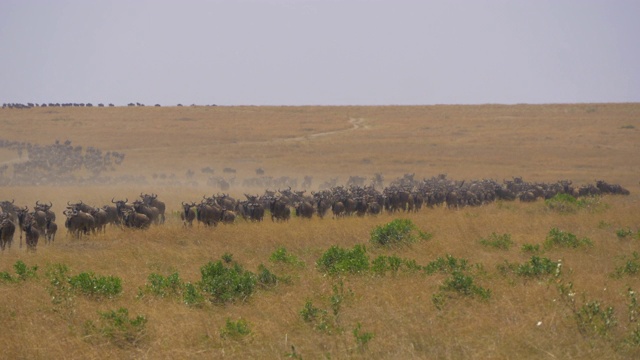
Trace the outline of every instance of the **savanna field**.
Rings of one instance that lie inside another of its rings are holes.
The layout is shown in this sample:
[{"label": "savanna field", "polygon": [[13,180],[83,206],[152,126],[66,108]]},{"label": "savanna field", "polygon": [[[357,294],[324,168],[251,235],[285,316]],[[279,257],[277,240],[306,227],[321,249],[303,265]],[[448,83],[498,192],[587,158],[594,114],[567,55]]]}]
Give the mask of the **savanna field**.
[{"label": "savanna field", "polygon": [[[17,230],[11,247],[0,254],[0,359],[197,359],[201,358],[260,359],[389,359],[432,358],[455,359],[628,359],[640,357],[640,116],[640,104],[563,104],[555,105],[525,105],[337,107],[239,107],[211,106],[0,109],[0,179],[0,200],[31,208],[38,202],[51,203],[60,228],[53,244],[40,239],[35,251],[28,251]],[[417,180],[443,175],[458,182],[491,179],[500,183],[519,177],[528,182],[551,183],[569,179],[575,187],[602,180],[625,187],[630,195],[572,196],[529,202],[499,200],[479,206],[422,208],[419,212],[383,212],[378,215],[302,219],[293,215],[288,222],[248,222],[239,217],[230,225],[185,227],[179,217],[182,202],[200,202],[204,197],[223,193],[239,199],[287,188],[317,192],[329,181],[343,186],[351,176],[364,177],[368,185],[377,173],[383,175],[385,186],[409,173]],[[75,238],[64,227],[66,202],[103,206],[115,199],[139,200],[141,193],[155,194],[166,203],[166,222],[141,231],[108,225],[106,232]],[[32,177],[19,165],[30,160],[26,146],[48,146],[59,142],[124,155],[123,160],[97,172],[85,167],[73,169],[71,180],[38,173]]]}]

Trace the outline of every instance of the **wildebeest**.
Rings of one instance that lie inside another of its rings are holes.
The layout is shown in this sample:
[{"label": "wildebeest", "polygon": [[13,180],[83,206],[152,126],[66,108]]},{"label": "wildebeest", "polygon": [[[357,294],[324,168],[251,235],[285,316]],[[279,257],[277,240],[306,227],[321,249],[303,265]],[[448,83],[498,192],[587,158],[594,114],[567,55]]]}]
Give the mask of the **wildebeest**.
[{"label": "wildebeest", "polygon": [[141,192],[141,197],[145,205],[151,207],[155,207],[159,213],[158,218],[158,222],[164,224],[165,220],[165,213],[166,207],[165,203],[157,199],[158,194],[142,194]]},{"label": "wildebeest", "polygon": [[130,209],[125,209],[124,215],[123,222],[125,226],[132,228],[146,229],[151,225],[151,221],[148,216]]},{"label": "wildebeest", "polygon": [[45,213],[46,217],[52,219],[52,221],[56,221],[56,216],[54,212],[51,209],[53,206],[51,202],[48,204],[42,204],[38,202],[40,201],[36,201],[36,205],[34,209],[42,211]]},{"label": "wildebeest", "polygon": [[334,201],[331,207],[331,208],[333,215],[334,218],[338,218],[346,216],[345,215],[345,207],[343,202],[339,201]]},{"label": "wildebeest", "polygon": [[315,209],[312,204],[306,201],[305,201],[298,203],[295,207],[295,212],[297,217],[305,218],[310,219],[312,218],[315,211]]},{"label": "wildebeest", "polygon": [[286,201],[280,198],[274,198],[270,203],[270,209],[272,221],[288,221],[290,217],[290,209]]},{"label": "wildebeest", "polygon": [[0,250],[4,250],[7,246],[10,248],[13,241],[13,237],[15,232],[15,224],[12,220],[8,214],[3,214],[0,218]]},{"label": "wildebeest", "polygon": [[189,203],[182,202],[182,206],[183,208],[180,215],[182,220],[185,227],[187,226],[192,227],[193,223],[193,222],[196,218],[196,204],[193,202],[189,204]]},{"label": "wildebeest", "polygon": [[88,235],[92,231],[94,231],[95,227],[95,220],[93,216],[83,211],[71,210],[70,209],[62,212],[67,218],[65,221],[65,226],[70,234],[74,235],[76,238],[80,238],[82,234]]},{"label": "wildebeest", "polygon": [[93,208],[89,213],[90,215],[94,217],[95,225],[95,229],[96,231],[104,233],[106,230],[106,226],[108,223],[108,215],[106,211],[104,209],[100,208]]},{"label": "wildebeest", "polygon": [[235,223],[236,215],[234,211],[223,208],[221,214],[221,222],[225,224],[231,224]]},{"label": "wildebeest", "polygon": [[197,210],[196,217],[198,221],[202,223],[206,226],[216,226],[221,218],[222,212],[222,208],[214,202],[208,202],[204,200],[196,206]]},{"label": "wildebeest", "polygon": [[22,228],[25,233],[25,242],[28,250],[35,251],[40,236],[40,232],[38,230],[35,226],[35,221],[30,221]]},{"label": "wildebeest", "polygon": [[133,201],[133,207],[136,212],[146,215],[152,223],[156,224],[160,224],[160,212],[158,208],[148,205],[142,201]]},{"label": "wildebeest", "polygon": [[55,239],[55,236],[57,232],[58,227],[56,223],[50,218],[47,217],[46,220],[45,235],[46,243],[48,244],[52,243]]}]

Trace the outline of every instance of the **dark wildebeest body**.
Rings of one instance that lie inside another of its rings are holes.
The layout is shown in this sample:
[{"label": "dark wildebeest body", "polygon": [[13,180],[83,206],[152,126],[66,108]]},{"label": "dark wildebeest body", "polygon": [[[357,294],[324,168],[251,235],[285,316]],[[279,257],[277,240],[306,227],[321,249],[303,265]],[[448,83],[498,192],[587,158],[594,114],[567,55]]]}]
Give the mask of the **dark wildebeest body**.
[{"label": "dark wildebeest body", "polygon": [[[153,220],[154,222],[164,224],[165,220],[165,213],[166,207],[165,203],[157,199],[157,195],[155,194],[147,195],[149,194],[140,194],[141,197],[145,205],[152,207],[157,209],[158,211],[157,221]],[[148,217],[150,215],[145,213]]]},{"label": "dark wildebeest body", "polygon": [[55,240],[55,236],[57,232],[58,226],[52,219],[48,218],[47,219],[45,231],[45,237],[47,244],[51,243]]},{"label": "dark wildebeest body", "polygon": [[125,210],[123,221],[124,225],[131,228],[146,229],[151,225],[151,221],[147,215],[131,210]]},{"label": "dark wildebeest body", "polygon": [[187,226],[192,227],[193,223],[193,222],[196,218],[196,204],[192,202],[191,204],[186,203],[182,202],[183,210],[181,213],[181,218],[185,227]]},{"label": "dark wildebeest body", "polygon": [[15,223],[13,222],[8,214],[4,214],[0,219],[0,250],[4,250],[6,247],[10,248],[12,243],[15,230]]},{"label": "dark wildebeest body", "polygon": [[271,201],[270,205],[270,209],[272,221],[288,221],[290,217],[290,209],[285,200],[277,198]]},{"label": "dark wildebeest body", "polygon": [[37,246],[40,235],[40,233],[36,227],[34,226],[34,222],[29,222],[23,229],[25,233],[25,240],[27,248],[27,250],[34,251],[36,250],[36,246]]},{"label": "dark wildebeest body", "polygon": [[310,219],[312,218],[315,211],[315,209],[312,204],[306,201],[299,203],[295,208],[297,218],[298,217]]}]

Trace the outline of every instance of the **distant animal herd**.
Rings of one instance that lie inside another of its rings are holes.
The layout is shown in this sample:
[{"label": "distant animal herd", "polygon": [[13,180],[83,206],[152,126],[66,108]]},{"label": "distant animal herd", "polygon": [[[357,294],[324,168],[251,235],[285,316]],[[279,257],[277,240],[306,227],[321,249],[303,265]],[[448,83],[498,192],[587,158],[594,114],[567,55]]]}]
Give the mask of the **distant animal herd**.
[{"label": "distant animal herd", "polygon": [[[268,216],[274,222],[287,222],[294,216],[301,221],[315,217],[339,219],[354,216],[374,216],[381,213],[418,212],[425,208],[445,207],[451,209],[489,204],[497,200],[531,202],[541,199],[549,199],[559,194],[568,194],[575,197],[606,195],[629,195],[629,191],[618,184],[611,184],[601,179],[592,184],[576,186],[569,180],[562,180],[552,183],[527,182],[518,176],[501,182],[489,179],[462,181],[448,179],[445,174],[414,181],[415,174],[407,174],[394,180],[386,187],[381,186],[382,176],[378,173],[368,185],[359,184],[363,178],[351,179],[350,185],[336,185],[320,191],[294,190],[290,187],[276,190],[265,189],[263,194],[244,194],[245,199],[236,199],[227,194],[203,195],[201,199],[183,199],[181,209],[175,209],[185,227],[192,227],[194,222],[203,227],[215,227],[219,224],[229,225],[242,221],[260,223]],[[166,219],[166,205],[154,194],[141,193],[139,197],[131,201],[127,198],[112,198],[111,204],[100,205],[81,202],[67,202],[62,212],[67,236],[78,238],[106,232],[107,227],[118,229],[146,229],[152,226],[162,226]],[[44,203],[37,201],[31,209],[26,205],[19,205],[12,199],[0,201],[0,249],[5,250],[11,248],[16,230],[19,234],[21,248],[23,236],[28,250],[35,251],[40,237],[48,244],[54,242],[58,228],[52,202]]]},{"label": "distant animal herd", "polygon": [[[41,108],[50,107],[94,107],[92,103],[75,102],[71,103],[69,102],[63,103],[55,102],[43,103],[30,102],[26,103],[2,103],[2,109],[29,109],[43,107]],[[138,102],[132,102],[127,104],[127,107],[144,107],[145,104]],[[106,105],[103,103],[99,103],[95,105],[97,107],[117,107],[113,103],[109,103]],[[192,104],[189,106],[216,106],[215,104],[211,105],[200,105]],[[152,105],[156,107],[160,107],[162,106],[159,104]],[[184,105],[181,104],[176,104],[180,107]]]}]

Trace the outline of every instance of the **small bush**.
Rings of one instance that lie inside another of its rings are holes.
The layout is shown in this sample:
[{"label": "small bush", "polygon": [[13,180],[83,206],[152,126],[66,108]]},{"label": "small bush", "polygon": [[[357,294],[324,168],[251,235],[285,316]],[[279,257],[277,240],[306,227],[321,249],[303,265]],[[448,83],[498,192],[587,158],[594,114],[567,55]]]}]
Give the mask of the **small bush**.
[{"label": "small bush", "polygon": [[427,274],[433,274],[437,272],[448,274],[458,271],[464,271],[468,269],[468,260],[462,258],[458,259],[449,254],[444,257],[446,258],[439,257],[435,260],[424,266],[424,269]]},{"label": "small bush", "polygon": [[99,297],[105,296],[106,297],[114,297],[122,292],[122,286],[120,278],[112,276],[97,276],[91,272],[83,272],[76,276],[70,277],[68,281],[72,290],[88,296]]},{"label": "small bush", "polygon": [[533,255],[530,260],[522,264],[511,264],[507,262],[503,265],[498,265],[498,270],[503,273],[512,272],[518,276],[528,278],[539,278],[548,275],[555,274],[558,270],[561,262],[554,262],[547,258],[543,258]]},{"label": "small bush", "polygon": [[538,244],[523,244],[521,251],[527,253],[539,253],[540,251],[540,245]]},{"label": "small bush", "polygon": [[351,250],[344,249],[337,246],[333,246],[322,255],[320,259],[316,262],[318,269],[323,272],[333,275],[340,273],[350,273],[354,274],[363,272],[369,270],[369,259],[366,253],[366,248],[362,245],[355,245],[353,249]]},{"label": "small bush", "polygon": [[179,295],[183,292],[184,284],[181,280],[178,273],[176,272],[165,277],[161,275],[153,273],[148,276],[147,282],[141,292],[144,293],[149,293],[158,297],[175,296]]},{"label": "small bush", "polygon": [[488,299],[491,295],[491,291],[476,285],[473,278],[469,275],[464,274],[460,271],[454,271],[449,278],[446,279],[441,287],[441,290],[446,291],[452,291],[467,296],[478,296],[483,299]]},{"label": "small bush", "polygon": [[264,288],[269,288],[277,285],[278,277],[270,271],[261,263],[258,268],[257,278],[257,282]]},{"label": "small bush", "polygon": [[623,239],[627,237],[631,237],[633,236],[633,232],[630,228],[626,228],[622,229],[623,228],[616,230],[616,235],[619,239]]},{"label": "small bush", "polygon": [[562,231],[556,228],[552,228],[548,234],[544,243],[545,249],[549,249],[556,246],[568,248],[589,247],[594,246],[591,240],[587,238],[578,239],[576,235],[568,232]]},{"label": "small bush", "polygon": [[19,260],[14,264],[14,268],[19,280],[25,281],[26,280],[30,278],[34,278],[37,276],[36,274],[38,267],[37,265],[36,265],[32,267],[28,267],[23,261]]},{"label": "small bush", "polygon": [[298,259],[295,255],[291,254],[287,251],[285,247],[280,247],[272,253],[269,259],[271,262],[278,263],[283,263],[287,264],[301,266],[305,263]]},{"label": "small bush", "polygon": [[235,322],[228,318],[227,317],[225,325],[221,330],[220,334],[222,338],[229,338],[237,340],[246,336],[250,334],[251,330],[246,320],[240,319]]},{"label": "small bush", "polygon": [[546,207],[554,211],[561,213],[575,213],[579,210],[583,209],[592,210],[596,210],[601,209],[604,205],[600,203],[600,197],[596,196],[582,197],[578,199],[569,194],[564,193],[560,193],[549,199],[545,200]]},{"label": "small bush", "polygon": [[353,297],[353,293],[350,289],[345,291],[343,282],[341,279],[338,283],[333,285],[333,293],[330,298],[330,302],[333,313],[333,315],[337,317],[342,306],[344,302]]},{"label": "small bush", "polygon": [[638,275],[640,272],[640,256],[637,251],[632,253],[632,258],[626,261],[624,265],[617,267],[612,275],[617,278],[621,278],[621,277],[626,275],[631,276]]},{"label": "small bush", "polygon": [[484,239],[484,238],[480,240],[480,244],[493,248],[505,250],[509,250],[514,243],[511,239],[511,234],[496,234],[494,231],[488,238]]},{"label": "small bush", "polygon": [[303,320],[308,323],[313,324],[316,329],[324,331],[329,329],[330,325],[327,311],[323,309],[318,308],[314,306],[311,300],[307,300],[300,313]]},{"label": "small bush", "polygon": [[617,325],[617,321],[614,315],[614,311],[613,307],[603,307],[599,301],[590,301],[583,304],[575,314],[579,329],[581,333],[586,334],[593,333],[602,336],[606,336],[612,328]]},{"label": "small bush", "polygon": [[184,285],[183,300],[184,304],[191,306],[197,306],[201,305],[204,301],[204,297],[195,285],[190,283],[185,283]]},{"label": "small bush", "polygon": [[0,282],[9,282],[14,281],[10,273],[2,271],[4,272],[0,272]]},{"label": "small bush", "polygon": [[124,308],[120,308],[114,311],[98,312],[99,318],[98,322],[89,321],[85,323],[85,332],[89,339],[96,334],[106,338],[115,345],[122,348],[129,346],[137,346],[146,336],[146,327],[147,319],[144,315],[139,315],[134,318],[129,317],[128,309]]},{"label": "small bush", "polygon": [[360,322],[359,321],[353,331],[353,334],[357,344],[358,348],[360,351],[364,351],[367,347],[368,343],[374,338],[374,333],[372,332],[363,332],[362,330],[362,326]]},{"label": "small bush", "polygon": [[417,241],[419,239],[428,240],[432,235],[423,232],[416,227],[410,219],[396,219],[386,224],[378,226],[372,229],[370,241],[376,245],[389,246],[407,244]]},{"label": "small bush", "polygon": [[240,265],[236,263],[230,266],[225,265],[222,261],[211,262],[201,267],[201,273],[202,277],[199,285],[203,292],[209,295],[212,303],[222,303],[245,299],[253,293],[257,282],[256,276],[251,272],[246,270]]},{"label": "small bush", "polygon": [[25,281],[31,278],[37,278],[37,272],[38,266],[28,267],[22,260],[18,260],[13,266],[17,277],[13,277],[9,272],[0,272],[0,282],[10,282]]}]

